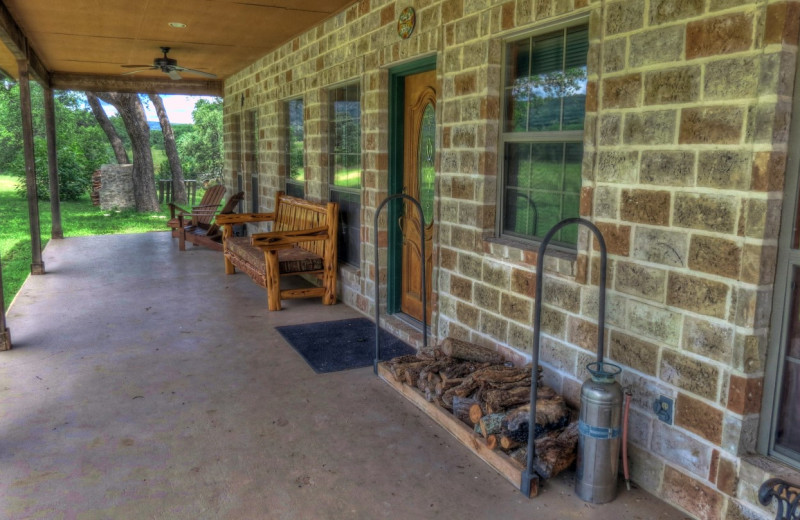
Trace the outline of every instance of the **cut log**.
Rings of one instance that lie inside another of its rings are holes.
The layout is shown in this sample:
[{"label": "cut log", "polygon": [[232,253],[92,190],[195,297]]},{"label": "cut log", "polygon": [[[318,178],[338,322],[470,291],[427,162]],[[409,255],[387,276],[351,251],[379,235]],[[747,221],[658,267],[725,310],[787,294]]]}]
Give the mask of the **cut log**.
[{"label": "cut log", "polygon": [[530,370],[524,368],[510,367],[502,365],[492,365],[487,367],[476,370],[471,376],[476,381],[486,381],[492,384],[497,385],[504,383],[511,383],[529,379],[531,375]]},{"label": "cut log", "polygon": [[469,409],[469,418],[472,424],[478,424],[480,420],[485,414],[485,413],[478,399],[474,398],[475,402]]},{"label": "cut log", "polygon": [[[571,414],[562,397],[557,395],[550,387],[543,387],[541,392],[537,393],[536,426],[535,436],[539,437],[542,433],[563,428],[569,424]],[[518,441],[523,442],[527,440],[530,405],[526,404],[508,412],[503,423],[504,430],[509,436]]]},{"label": "cut log", "polygon": [[469,411],[471,406],[477,402],[474,399],[466,397],[461,397],[455,396],[452,401],[452,411],[454,416],[471,427],[475,424],[470,419]]},{"label": "cut log", "polygon": [[401,382],[406,382],[406,373],[410,370],[415,370],[417,374],[421,369],[429,363],[428,361],[422,361],[418,360],[413,362],[403,363],[399,363],[389,366],[389,369],[396,381]]},{"label": "cut log", "polygon": [[482,435],[487,439],[490,435],[494,435],[500,433],[502,429],[502,421],[505,416],[502,412],[498,414],[488,414],[479,419],[479,423]]},{"label": "cut log", "polygon": [[459,385],[463,382],[463,379],[445,379],[440,371],[439,375],[443,379],[437,383],[435,388],[435,392],[437,396],[441,396],[448,390]]},{"label": "cut log", "polygon": [[535,441],[536,450],[534,461],[534,468],[539,475],[545,478],[552,478],[567,468],[575,461],[577,453],[578,435],[578,421],[572,423],[557,435],[549,435]]},{"label": "cut log", "polygon": [[[554,477],[567,468],[575,461],[577,453],[577,422],[573,422],[566,428],[560,432],[551,432],[535,441],[535,452],[533,467],[537,474],[544,478],[550,478]],[[527,444],[509,452],[509,456],[523,467],[527,466]]]},{"label": "cut log", "polygon": [[504,362],[504,358],[497,352],[491,349],[468,342],[448,337],[441,343],[440,348],[445,354],[454,358],[468,361],[472,361],[481,363],[486,362],[500,364]]},{"label": "cut log", "polygon": [[486,363],[479,363],[468,361],[464,361],[450,366],[439,372],[442,379],[446,381],[450,379],[462,379],[472,373],[481,368],[484,368],[490,364]]},{"label": "cut log", "polygon": [[494,450],[498,448],[498,443],[497,436],[492,434],[486,437],[486,442],[487,446],[490,450]]},{"label": "cut log", "polygon": [[485,407],[487,413],[494,414],[519,405],[524,404],[530,401],[530,387],[522,386],[507,389],[487,390],[481,394]]},{"label": "cut log", "polygon": [[500,446],[503,450],[508,451],[515,449],[521,446],[522,443],[515,440],[508,436],[502,435],[499,441]]}]

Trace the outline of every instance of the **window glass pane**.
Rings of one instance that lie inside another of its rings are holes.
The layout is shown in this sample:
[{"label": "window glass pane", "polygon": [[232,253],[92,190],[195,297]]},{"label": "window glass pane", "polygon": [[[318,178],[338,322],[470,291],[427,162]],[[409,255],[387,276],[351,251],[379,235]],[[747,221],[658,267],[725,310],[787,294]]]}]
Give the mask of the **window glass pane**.
[{"label": "window glass pane", "polygon": [[331,183],[335,186],[347,187],[356,189],[360,187],[361,172],[360,149],[361,132],[360,125],[360,94],[358,85],[351,85],[333,89],[330,96],[331,102],[330,124],[331,156],[330,164],[335,165],[332,171]]},{"label": "window glass pane", "polygon": [[361,161],[360,88],[358,84],[353,84],[330,90],[329,136],[330,140],[329,162],[331,166],[330,175],[330,200],[339,203],[339,225],[337,247],[337,254],[340,261],[358,267],[360,263],[360,195],[362,165]]},{"label": "window glass pane", "polygon": [[433,104],[428,104],[423,111],[419,141],[418,162],[419,202],[421,203],[425,224],[433,222],[434,191],[435,169],[434,171],[435,143],[434,137],[435,129],[435,110]]},{"label": "window glass pane", "polygon": [[303,103],[303,99],[289,100],[287,104],[288,116],[287,156],[288,176],[289,179],[296,182],[301,182],[305,180],[304,171],[304,134]]},{"label": "window glass pane", "polygon": [[[584,124],[587,75],[588,25],[564,29],[509,43],[506,49],[504,128],[504,206],[500,212],[503,232],[523,237],[543,237],[552,226],[565,218],[578,216],[583,149],[582,142],[575,142],[575,132],[582,131]],[[578,231],[567,226],[553,240],[568,245],[575,245]],[[510,143],[511,133],[526,132],[525,136],[516,135]],[[561,140],[558,133],[570,131]]]},{"label": "window glass pane", "polygon": [[776,447],[788,449],[800,456],[800,420],[797,415],[800,408],[800,359],[787,357],[784,366],[782,386],[775,441]]},{"label": "window glass pane", "polygon": [[538,213],[536,205],[530,196],[530,192],[521,190],[507,189],[505,194],[504,221],[505,226],[504,231],[517,235],[535,235],[538,225]]},{"label": "window glass pane", "polygon": [[531,144],[527,143],[509,143],[506,148],[507,172],[507,185],[522,188],[531,188],[531,173],[530,169],[531,165]]},{"label": "window glass pane", "polygon": [[562,177],[564,145],[561,143],[548,143],[546,144],[535,144],[531,145],[530,169],[531,173],[531,180],[530,187],[539,190],[560,191],[562,186]]},{"label": "window glass pane", "polygon": [[330,194],[330,200],[333,202],[338,202],[340,206],[340,217],[338,233],[337,252],[339,260],[354,266],[359,266],[360,262],[360,194],[341,190],[337,188],[332,188]]},{"label": "window glass pane", "polygon": [[581,174],[582,170],[583,150],[583,143],[566,143],[564,157],[564,177],[563,190],[568,193],[576,194],[580,192],[582,181]]},{"label": "window glass pane", "polygon": [[506,131],[527,131],[528,102],[524,89],[518,86],[525,84],[525,79],[529,76],[530,66],[530,39],[510,44],[507,51],[506,68],[506,88],[505,92],[506,112]]}]

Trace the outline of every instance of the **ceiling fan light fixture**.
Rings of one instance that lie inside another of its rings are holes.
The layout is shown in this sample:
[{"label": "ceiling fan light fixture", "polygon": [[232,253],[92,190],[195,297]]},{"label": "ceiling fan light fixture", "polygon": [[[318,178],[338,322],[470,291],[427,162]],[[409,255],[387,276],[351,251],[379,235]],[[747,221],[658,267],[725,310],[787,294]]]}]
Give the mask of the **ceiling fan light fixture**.
[{"label": "ceiling fan light fixture", "polygon": [[187,27],[187,24],[180,22],[169,22],[168,25],[173,28],[179,29],[183,29]]}]

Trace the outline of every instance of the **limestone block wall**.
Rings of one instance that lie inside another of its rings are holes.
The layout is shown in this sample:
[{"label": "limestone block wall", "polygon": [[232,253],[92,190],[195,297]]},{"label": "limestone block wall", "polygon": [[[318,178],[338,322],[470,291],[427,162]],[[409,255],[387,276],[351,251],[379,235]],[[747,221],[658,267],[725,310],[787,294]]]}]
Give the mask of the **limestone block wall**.
[{"label": "limestone block wall", "polygon": [[[537,248],[496,236],[497,194],[502,157],[498,144],[501,120],[502,54],[505,39],[567,18],[588,20],[590,32],[581,214],[596,223],[606,238],[610,253],[605,343],[609,358],[623,366],[622,383],[633,390],[631,464],[634,482],[699,518],[768,518],[757,504],[754,491],[769,471],[764,457],[755,456],[777,249],[798,38],[798,2],[782,0],[424,0],[414,1],[362,0],[270,53],[225,82],[226,178],[233,190],[240,160],[237,133],[247,111],[258,110],[260,211],[268,211],[284,181],[284,101],[302,96],[305,113],[306,196],[314,201],[327,198],[327,88],[358,81],[362,98],[362,247],[360,268],[344,268],[343,301],[371,316],[376,277],[385,291],[386,262],[373,266],[373,211],[388,192],[389,68],[435,54],[440,89],[437,101],[437,177],[435,211],[433,333],[436,338],[452,336],[501,347],[520,359],[531,353]],[[575,254],[553,254],[545,261],[541,356],[547,382],[575,404],[597,341],[598,253],[588,234],[582,231]],[[410,4],[417,10],[417,26],[411,38],[401,41],[396,32],[397,15]],[[659,422],[652,411],[652,400],[661,394],[676,399],[673,425]],[[379,228],[379,242],[386,245],[386,227]]]},{"label": "limestone block wall", "polygon": [[135,202],[133,188],[132,170],[133,166],[129,165],[108,164],[101,166],[101,187],[99,191],[99,196],[101,209],[106,210],[118,210],[134,208]]}]

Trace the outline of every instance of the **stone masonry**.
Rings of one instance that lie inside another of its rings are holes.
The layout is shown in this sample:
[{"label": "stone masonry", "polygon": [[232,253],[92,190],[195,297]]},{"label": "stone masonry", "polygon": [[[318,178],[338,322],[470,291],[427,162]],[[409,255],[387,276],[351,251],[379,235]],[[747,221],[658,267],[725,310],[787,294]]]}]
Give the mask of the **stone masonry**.
[{"label": "stone masonry", "polygon": [[100,174],[101,178],[101,187],[99,193],[100,206],[102,210],[118,210],[134,208],[135,204],[132,173],[132,165],[126,165],[108,164],[101,166]]},{"label": "stone masonry", "polygon": [[[362,95],[362,247],[360,268],[342,267],[342,301],[372,316],[375,278],[386,291],[386,256],[378,269],[373,263],[373,212],[389,191],[389,70],[396,65],[435,55],[439,89],[437,103],[437,172],[434,243],[433,339],[452,336],[499,347],[521,360],[531,353],[537,247],[496,236],[497,196],[502,159],[499,147],[504,42],[511,37],[568,20],[588,22],[590,31],[581,213],[599,226],[608,243],[609,261],[605,343],[609,359],[623,366],[622,383],[634,392],[631,420],[631,464],[633,481],[699,519],[769,518],[771,514],[757,506],[756,488],[770,472],[768,460],[757,453],[756,438],[761,419],[761,404],[794,83],[800,2],[782,0],[362,0],[263,57],[225,82],[226,180],[233,191],[242,163],[243,122],[257,114],[259,211],[271,210],[275,191],[284,188],[285,100],[304,98],[306,198],[319,201],[327,198],[327,92],[332,87],[357,81]],[[552,253],[545,261],[541,356],[547,382],[577,406],[586,364],[595,358],[597,327],[599,253],[588,233],[580,232],[577,253]],[[400,40],[395,29],[400,11],[411,4],[416,10],[417,26],[410,39]],[[652,412],[653,399],[661,394],[675,399],[674,425],[660,422]],[[381,227],[378,240],[385,256],[386,228]]]}]

